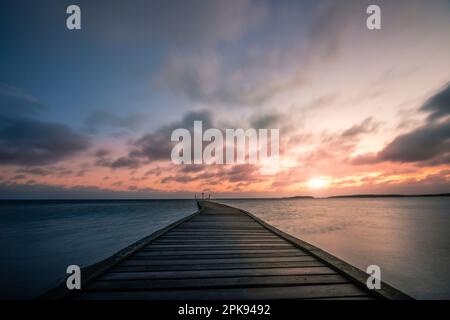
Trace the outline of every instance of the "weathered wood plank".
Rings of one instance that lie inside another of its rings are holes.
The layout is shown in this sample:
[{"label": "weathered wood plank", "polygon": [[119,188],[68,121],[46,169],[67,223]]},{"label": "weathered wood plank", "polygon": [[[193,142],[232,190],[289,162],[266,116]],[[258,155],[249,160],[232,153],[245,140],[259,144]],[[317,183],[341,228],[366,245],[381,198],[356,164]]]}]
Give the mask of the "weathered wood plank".
[{"label": "weathered wood plank", "polygon": [[152,259],[153,261],[171,259],[189,259],[193,260],[202,259],[215,259],[219,260],[225,258],[237,258],[272,257],[286,257],[303,256],[301,257],[310,256],[305,253],[297,252],[294,251],[290,252],[286,252],[270,251],[270,253],[253,253],[255,252],[245,253],[241,252],[237,253],[214,253],[206,254],[202,251],[201,254],[191,253],[182,251],[176,254],[172,254],[172,252],[165,254],[160,254],[157,252],[144,253],[140,252],[133,255],[134,259],[142,258],[145,259]]},{"label": "weathered wood plank", "polygon": [[226,231],[218,232],[211,232],[197,231],[193,231],[191,232],[175,233],[170,233],[170,236],[174,236],[172,237],[179,236],[196,236],[201,237],[218,236],[227,237],[225,236],[236,237],[242,237],[251,236],[255,237],[268,236],[274,236],[267,232],[224,232]]},{"label": "weathered wood plank", "polygon": [[99,281],[97,281],[88,286],[87,290],[91,291],[108,290],[142,290],[165,289],[204,288],[250,287],[272,286],[309,285],[348,283],[349,281],[340,275],[334,274],[332,275],[318,275],[296,276],[276,276],[254,277],[239,277],[223,278],[179,279],[138,280]]},{"label": "weathered wood plank", "polygon": [[302,256],[282,257],[250,257],[244,256],[240,258],[228,258],[216,259],[212,258],[196,259],[191,259],[187,258],[183,259],[164,259],[156,260],[151,257],[133,256],[123,262],[121,265],[135,265],[136,261],[140,261],[139,264],[154,265],[179,265],[202,264],[215,264],[240,263],[263,262],[267,263],[274,262],[288,262],[311,261],[318,261],[315,258],[307,255]]},{"label": "weathered wood plank", "polygon": [[232,230],[233,232],[240,231],[241,233],[245,233],[251,231],[255,232],[260,231],[264,231],[264,229],[256,228],[252,227],[238,226],[230,228],[227,227],[219,228],[216,226],[187,226],[182,229],[179,230],[185,230],[198,232],[196,231],[208,231],[215,232],[219,233],[229,231],[227,230]]},{"label": "weathered wood plank", "polygon": [[157,240],[168,240],[177,241],[181,242],[185,240],[196,240],[203,241],[216,240],[214,241],[221,240],[228,240],[232,241],[241,240],[253,240],[257,241],[260,240],[264,241],[273,240],[280,240],[280,238],[273,237],[267,236],[249,237],[237,236],[221,236],[211,237],[197,236],[191,235],[193,236],[167,236],[161,237]]},{"label": "weathered wood plank", "polygon": [[257,269],[270,268],[292,268],[315,267],[325,266],[323,263],[316,261],[290,262],[273,262],[267,263],[263,262],[255,263],[250,262],[248,263],[205,264],[179,265],[148,265],[144,263],[146,261],[128,261],[127,263],[123,263],[114,269],[115,272],[132,272],[155,271],[179,271],[202,270],[227,270],[248,269],[252,269],[259,268]]},{"label": "weathered wood plank", "polygon": [[169,233],[159,238],[162,239],[181,239],[185,238],[208,239],[263,239],[281,239],[278,237],[268,233],[260,234],[218,234],[216,233],[208,234],[191,233],[187,234],[175,234]]},{"label": "weathered wood plank", "polygon": [[333,270],[327,267],[306,267],[304,268],[288,268],[256,269],[217,270],[180,271],[168,271],[146,272],[114,272],[115,268],[101,277],[102,280],[116,280],[139,279],[145,280],[146,279],[172,279],[201,278],[224,277],[256,276],[281,275],[300,275],[323,274],[337,274]]},{"label": "weathered wood plank", "polygon": [[150,246],[146,247],[146,249],[157,250],[181,250],[179,249],[196,251],[207,250],[222,250],[231,249],[229,250],[238,249],[285,249],[294,248],[291,244],[266,244],[262,245],[256,244],[209,244],[196,245],[186,244],[187,245],[181,244],[171,244],[163,245],[155,244]]},{"label": "weathered wood plank", "polygon": [[257,229],[259,230],[263,229],[262,227],[258,225],[251,221],[241,222],[237,222],[233,221],[225,222],[227,224],[224,226],[224,222],[219,221],[201,222],[197,222],[193,221],[187,222],[180,227],[186,228],[193,227],[203,227],[224,228],[222,227],[233,229],[236,227],[241,228]]},{"label": "weathered wood plank", "polygon": [[202,240],[193,239],[173,240],[157,239],[159,240],[153,241],[154,245],[170,245],[183,243],[185,245],[193,245],[198,246],[196,245],[202,246],[206,244],[213,245],[231,245],[235,244],[240,245],[257,245],[290,244],[280,239],[260,240],[245,239],[233,240],[218,239]]},{"label": "weathered wood plank", "polygon": [[192,222],[188,224],[181,226],[184,228],[201,228],[205,227],[212,228],[219,228],[222,230],[235,230],[235,228],[241,228],[260,230],[265,230],[260,226],[256,225],[253,223],[249,221],[232,221],[234,222],[228,221],[223,221],[217,220],[219,221],[209,222],[210,223],[204,222]]},{"label": "weathered wood plank", "polygon": [[194,256],[205,255],[209,255],[213,254],[220,255],[243,254],[245,255],[250,254],[262,254],[283,253],[287,253],[294,254],[299,252],[295,248],[289,249],[260,249],[256,248],[246,249],[236,249],[216,250],[189,250],[185,249],[179,250],[165,250],[155,249],[151,247],[146,247],[148,248],[140,250],[139,254],[150,256],[160,256],[181,255]]},{"label": "weathered wood plank", "polygon": [[128,299],[139,300],[145,299],[158,300],[238,300],[247,299],[245,300],[289,299],[316,298],[335,298],[344,296],[366,296],[367,293],[353,285],[354,284],[343,284],[321,285],[291,286],[277,287],[243,288],[233,288],[190,290],[185,290],[179,291],[173,290],[131,291],[111,291],[107,292],[97,291],[91,291],[80,294],[77,298],[84,300],[97,299],[117,299],[124,300]]},{"label": "weathered wood plank", "polygon": [[249,230],[245,231],[235,230],[227,229],[229,230],[222,229],[210,231],[211,230],[192,230],[185,228],[175,228],[177,229],[171,232],[170,231],[170,235],[196,234],[201,235],[253,235],[251,234],[258,235],[262,235],[260,234],[269,235],[273,235],[273,233],[271,233],[267,230],[256,230],[258,231]]},{"label": "weathered wood plank", "polygon": [[212,215],[205,214],[190,221],[193,222],[205,222],[207,223],[213,221],[230,221],[228,222],[242,221],[253,222],[251,218],[247,216],[239,214],[232,215],[228,216]]},{"label": "weathered wood plank", "polygon": [[178,231],[183,230],[187,230],[194,231],[192,230],[212,231],[216,231],[220,232],[225,231],[231,231],[235,232],[238,231],[242,232],[253,231],[265,231],[264,227],[252,225],[243,225],[237,224],[232,226],[227,224],[221,224],[219,223],[217,224],[204,225],[200,224],[184,224],[177,229]]},{"label": "weathered wood plank", "polygon": [[263,239],[259,238],[243,238],[245,237],[237,238],[218,238],[200,239],[193,237],[186,237],[182,238],[174,239],[160,238],[154,241],[154,243],[158,242],[177,243],[183,243],[184,241],[188,241],[202,243],[207,243],[211,241],[216,242],[230,242],[235,243],[235,242],[239,243],[246,242],[253,242],[257,243],[261,242],[282,243],[290,243],[280,238],[267,238]]}]

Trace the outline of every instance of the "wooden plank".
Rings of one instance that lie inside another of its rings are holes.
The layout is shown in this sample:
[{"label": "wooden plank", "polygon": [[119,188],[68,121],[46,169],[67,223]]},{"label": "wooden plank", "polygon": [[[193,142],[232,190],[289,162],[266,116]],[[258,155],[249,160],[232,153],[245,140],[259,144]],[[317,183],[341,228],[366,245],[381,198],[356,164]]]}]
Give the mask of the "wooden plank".
[{"label": "wooden plank", "polygon": [[236,232],[238,231],[242,233],[263,231],[265,230],[261,228],[245,227],[236,227],[238,226],[231,228],[225,227],[219,228],[216,226],[205,227],[195,226],[187,226],[179,229],[181,230],[185,230],[197,232],[200,231],[208,231],[218,233],[226,232],[229,231]]},{"label": "wooden plank", "polygon": [[139,258],[156,260],[179,259],[188,259],[192,260],[205,259],[218,259],[216,260],[227,258],[249,258],[262,257],[266,258],[271,257],[292,257],[299,256],[303,257],[310,256],[305,253],[292,251],[293,252],[284,252],[272,251],[269,253],[228,253],[224,254],[218,253],[205,254],[203,251],[201,254],[197,254],[187,253],[183,251],[182,252],[175,254],[170,253],[166,254],[158,254],[157,252],[143,253],[139,252],[134,255],[134,260]]},{"label": "wooden plank", "polygon": [[109,291],[105,292],[99,291],[91,291],[80,294],[77,298],[83,300],[89,300],[93,299],[98,300],[104,299],[113,300],[117,299],[124,300],[128,299],[139,300],[147,299],[156,300],[244,300],[262,300],[316,298],[335,298],[344,296],[365,296],[368,294],[353,284],[343,284],[321,285],[289,286],[277,287],[241,288],[204,289],[184,290],[179,291],[173,290],[130,291]]},{"label": "wooden plank", "polygon": [[205,215],[197,217],[196,218],[191,220],[193,222],[208,222],[212,220],[213,219],[216,221],[249,221],[254,222],[251,218],[244,215],[238,214],[229,217],[219,216],[213,216],[205,214]]},{"label": "wooden plank", "polygon": [[275,286],[279,286],[325,284],[329,284],[348,283],[348,279],[346,279],[340,275],[336,274],[332,275],[318,275],[296,276],[276,276],[254,277],[234,277],[228,278],[174,279],[142,280],[98,281],[94,282],[85,289],[89,291],[110,290],[150,290],[159,289],[208,288],[248,287]]},{"label": "wooden plank", "polygon": [[222,229],[223,227],[231,229],[239,228],[242,229],[253,229],[260,230],[263,228],[262,227],[254,222],[250,221],[246,222],[225,222],[215,221],[212,221],[208,222],[187,222],[181,227],[185,228],[189,228],[191,227],[198,228],[202,228],[207,227],[218,228]]},{"label": "wooden plank", "polygon": [[211,264],[215,263],[219,264],[236,263],[264,262],[266,263],[275,262],[287,262],[310,261],[317,261],[317,259],[307,255],[302,256],[282,257],[256,257],[228,258],[216,259],[212,258],[196,259],[191,259],[186,257],[185,259],[162,259],[156,260],[148,257],[136,256],[132,256],[123,262],[121,265],[133,265],[137,261],[144,261],[146,265],[174,265],[207,264]]},{"label": "wooden plank", "polygon": [[279,241],[288,242],[283,239],[278,237],[268,236],[246,236],[240,235],[236,236],[220,235],[215,236],[189,235],[182,235],[172,236],[168,235],[160,238],[157,240],[162,240],[183,241],[184,239],[189,240],[228,240],[232,241],[241,240],[258,240],[268,241],[270,240],[275,241]]},{"label": "wooden plank", "polygon": [[178,255],[185,255],[189,256],[196,255],[205,255],[218,254],[222,255],[224,254],[228,255],[233,254],[245,254],[243,255],[251,254],[261,254],[284,253],[289,253],[294,254],[300,252],[294,248],[290,249],[259,249],[255,248],[247,249],[241,249],[211,250],[188,250],[184,249],[180,250],[167,250],[163,251],[150,247],[146,247],[148,248],[140,250],[139,254],[150,256],[155,256]]},{"label": "wooden plank", "polygon": [[242,238],[244,237],[234,238],[231,237],[227,238],[220,237],[214,238],[197,237],[191,236],[193,237],[173,238],[159,238],[158,241],[163,241],[169,243],[169,242],[174,243],[182,243],[185,241],[196,242],[200,243],[217,242],[230,242],[234,243],[239,242],[243,243],[244,242],[252,242],[257,243],[262,242],[289,243],[282,239],[276,238]]},{"label": "wooden plank", "polygon": [[227,230],[223,229],[210,231],[208,230],[194,230],[179,228],[175,228],[177,229],[171,232],[170,231],[170,235],[183,235],[187,234],[206,235],[273,235],[273,233],[271,233],[267,230],[259,230],[255,231],[251,230],[244,231],[236,230]]},{"label": "wooden plank", "polygon": [[200,278],[223,277],[255,276],[282,275],[300,275],[323,274],[336,274],[333,270],[327,267],[307,267],[303,268],[297,268],[247,269],[225,270],[208,270],[186,271],[166,271],[144,272],[114,272],[115,268],[101,277],[102,280],[114,280],[143,279],[141,280],[150,279],[175,279]]},{"label": "wooden plank", "polygon": [[236,219],[230,219],[230,221],[214,219],[212,219],[207,222],[208,221],[188,222],[190,223],[182,226],[185,227],[191,226],[195,227],[208,226],[218,227],[222,228],[222,226],[229,227],[229,228],[238,227],[238,226],[259,229],[262,227],[253,221],[244,220],[240,221]]},{"label": "wooden plank", "polygon": [[239,242],[261,242],[284,243],[290,243],[280,238],[247,238],[243,237],[237,238],[213,238],[213,237],[201,239],[194,237],[184,237],[182,238],[178,238],[174,239],[168,238],[160,238],[154,241],[163,242],[178,243],[182,243],[185,241],[194,241],[200,243],[208,243],[209,241],[220,242],[234,242],[232,243]]},{"label": "wooden plank", "polygon": [[273,235],[267,232],[242,232],[244,233],[238,232],[209,232],[196,231],[192,232],[188,232],[178,233],[172,232],[174,233],[167,234],[167,236],[190,236],[190,237],[194,236],[203,237],[217,236],[228,237],[226,236],[235,237],[242,237],[251,236],[255,237],[268,236],[273,236]]},{"label": "wooden plank", "polygon": [[320,267],[325,265],[322,263],[317,261],[290,262],[250,263],[232,263],[220,264],[216,263],[212,264],[172,265],[148,265],[143,261],[136,260],[134,261],[128,261],[121,264],[114,269],[114,272],[133,272],[156,271],[180,271],[203,270],[226,270],[249,269],[282,268],[292,268],[315,267]]},{"label": "wooden plank", "polygon": [[205,244],[195,246],[190,244],[175,244],[159,245],[155,244],[147,247],[146,246],[146,250],[150,249],[153,250],[179,250],[181,249],[194,251],[201,250],[210,250],[243,249],[241,250],[248,249],[283,249],[296,248],[289,244],[267,244],[263,245],[255,244],[220,244],[216,245],[212,244],[211,245]]},{"label": "wooden plank", "polygon": [[168,234],[163,237],[166,239],[180,239],[187,238],[191,239],[194,238],[217,239],[273,239],[284,240],[283,238],[277,237],[270,234],[222,234],[214,233],[216,234],[193,233],[187,234]]},{"label": "wooden plank", "polygon": [[190,225],[184,224],[178,228],[177,231],[181,231],[185,230],[192,231],[201,231],[222,232],[226,231],[237,232],[237,231],[244,232],[252,231],[255,232],[262,231],[266,231],[263,227],[259,226],[244,226],[240,225],[230,226],[226,224],[208,225],[209,226],[203,225]]},{"label": "wooden plank", "polygon": [[189,224],[209,224],[224,223],[234,225],[241,223],[247,225],[252,225],[255,227],[261,227],[260,225],[256,224],[253,223],[255,222],[250,219],[252,218],[239,219],[239,217],[234,217],[225,219],[223,218],[212,217],[204,220],[195,220],[189,221]]},{"label": "wooden plank", "polygon": [[210,239],[283,239],[268,233],[262,234],[220,234],[214,233],[216,234],[201,234],[197,233],[183,234],[175,234],[169,233],[159,238],[162,239],[181,239],[185,238]]},{"label": "wooden plank", "polygon": [[218,236],[212,237],[214,236],[207,237],[201,236],[197,236],[191,235],[193,236],[168,236],[160,237],[159,240],[168,240],[181,241],[181,242],[185,240],[202,240],[200,241],[207,240],[205,241],[212,240],[261,240],[265,241],[270,240],[283,240],[281,239],[276,237],[266,236],[250,237],[236,236]]},{"label": "wooden plank", "polygon": [[219,246],[223,247],[227,247],[236,245],[237,246],[252,246],[256,247],[271,246],[285,246],[290,247],[291,245],[283,241],[277,240],[272,240],[266,241],[268,240],[239,240],[235,241],[229,240],[230,241],[224,240],[215,240],[207,241],[190,240],[186,239],[179,241],[173,241],[159,240],[154,242],[155,246],[163,245],[166,246],[178,246],[181,242],[185,246],[204,247]]},{"label": "wooden plank", "polygon": [[[236,224],[241,223],[250,225],[255,223],[254,222],[250,217],[246,217],[242,215],[238,215],[231,217],[227,218],[211,216],[207,217],[203,217],[202,219],[198,219],[190,221],[188,222],[191,224],[206,224],[223,223]],[[256,226],[260,226],[258,225],[253,225]]]},{"label": "wooden plank", "polygon": [[142,249],[144,251],[176,251],[184,250],[191,251],[201,251],[205,250],[209,251],[214,250],[273,250],[295,250],[295,247],[289,244],[248,244],[244,243],[236,244],[178,244],[164,244],[160,245],[155,243],[154,245],[149,245]]}]

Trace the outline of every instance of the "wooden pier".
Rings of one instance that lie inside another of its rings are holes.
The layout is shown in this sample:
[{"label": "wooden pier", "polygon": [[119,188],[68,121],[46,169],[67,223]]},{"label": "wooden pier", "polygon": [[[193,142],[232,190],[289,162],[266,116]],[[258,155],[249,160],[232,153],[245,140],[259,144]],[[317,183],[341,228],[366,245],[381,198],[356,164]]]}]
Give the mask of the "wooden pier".
[{"label": "wooden pier", "polygon": [[296,299],[411,299],[410,297],[384,283],[380,290],[369,290],[366,286],[367,274],[309,244],[284,233],[265,223],[247,212],[231,207],[208,201],[199,201],[199,211],[141,240],[111,257],[82,271],[82,289],[68,291],[64,283],[41,297],[45,299],[58,299],[62,298],[87,300],[120,299],[187,300]]}]

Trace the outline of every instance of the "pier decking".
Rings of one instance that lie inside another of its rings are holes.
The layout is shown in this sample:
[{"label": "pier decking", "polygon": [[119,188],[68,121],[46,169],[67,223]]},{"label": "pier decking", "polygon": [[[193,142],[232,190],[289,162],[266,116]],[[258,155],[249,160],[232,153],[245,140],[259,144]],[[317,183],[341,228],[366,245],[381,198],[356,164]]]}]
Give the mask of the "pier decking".
[{"label": "pier decking", "polygon": [[368,275],[357,269],[311,245],[285,234],[244,211],[212,202],[202,201],[200,211],[138,242],[106,260],[82,272],[83,282],[82,289],[69,291],[61,287],[50,292],[43,298],[100,299],[148,299],[189,300],[206,299],[210,300],[237,299],[409,299],[408,296],[383,283],[380,290],[368,290],[365,286],[365,280]]}]

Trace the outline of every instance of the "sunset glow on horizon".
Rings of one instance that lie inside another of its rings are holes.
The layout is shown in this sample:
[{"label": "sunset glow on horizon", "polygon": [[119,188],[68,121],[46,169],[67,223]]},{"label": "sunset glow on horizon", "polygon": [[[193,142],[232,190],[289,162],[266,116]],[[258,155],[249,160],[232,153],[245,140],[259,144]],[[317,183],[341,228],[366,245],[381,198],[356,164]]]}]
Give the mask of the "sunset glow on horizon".
[{"label": "sunset glow on horizon", "polygon": [[322,189],[327,187],[328,186],[328,182],[326,179],[322,178],[314,178],[308,181],[308,187],[311,189]]}]

